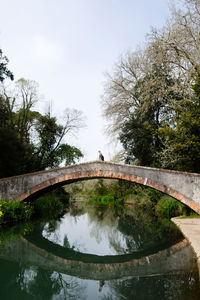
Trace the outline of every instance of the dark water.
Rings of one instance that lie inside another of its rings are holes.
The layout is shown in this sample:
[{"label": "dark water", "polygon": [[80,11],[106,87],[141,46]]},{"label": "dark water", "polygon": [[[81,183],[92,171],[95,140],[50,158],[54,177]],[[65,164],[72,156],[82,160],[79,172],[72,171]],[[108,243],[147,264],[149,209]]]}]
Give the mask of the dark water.
[{"label": "dark water", "polygon": [[81,203],[76,203],[68,209],[64,215],[56,220],[36,221],[6,228],[1,228],[0,233],[0,299],[46,299],[102,299],[106,300],[111,299],[170,299],[193,300],[200,299],[199,279],[195,257],[191,249],[181,234],[171,222],[156,219],[145,213],[134,212],[132,208],[114,208],[91,206],[86,206]]}]

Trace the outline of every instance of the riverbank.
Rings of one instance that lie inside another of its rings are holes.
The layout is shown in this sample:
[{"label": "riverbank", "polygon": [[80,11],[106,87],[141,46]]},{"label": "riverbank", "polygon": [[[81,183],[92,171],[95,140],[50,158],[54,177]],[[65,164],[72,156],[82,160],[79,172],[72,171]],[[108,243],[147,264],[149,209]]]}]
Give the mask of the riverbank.
[{"label": "riverbank", "polygon": [[173,223],[175,223],[181,231],[182,233],[188,241],[191,246],[193,249],[197,259],[197,263],[199,271],[199,279],[200,277],[200,218],[181,218],[177,217],[179,218],[173,218],[171,219]]},{"label": "riverbank", "polygon": [[159,218],[166,219],[170,220],[172,217],[193,215],[195,213],[191,209],[175,199],[154,189],[123,180],[111,179],[102,179],[96,179],[72,183],[72,184],[65,186],[65,190],[69,193],[71,202],[78,199],[87,201],[90,200],[90,202],[98,204],[111,204],[109,205],[115,204],[119,202],[123,205],[132,205],[134,210],[140,212],[144,211],[148,213]]},{"label": "riverbank", "polygon": [[13,224],[17,222],[24,222],[28,221],[32,219],[43,218],[52,218],[56,217],[62,213],[69,202],[69,195],[65,192],[63,188],[58,189],[45,194],[33,201],[26,202],[22,201],[13,202],[15,201],[6,201],[0,200],[0,226],[7,224]]}]

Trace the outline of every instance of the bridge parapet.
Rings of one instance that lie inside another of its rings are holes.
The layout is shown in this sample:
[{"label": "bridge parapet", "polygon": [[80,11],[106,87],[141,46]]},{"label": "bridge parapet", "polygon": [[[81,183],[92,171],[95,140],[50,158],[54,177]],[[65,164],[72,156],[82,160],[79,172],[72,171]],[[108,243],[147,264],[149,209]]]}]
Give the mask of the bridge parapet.
[{"label": "bridge parapet", "polygon": [[137,183],[151,187],[173,197],[183,203],[187,205],[195,211],[200,214],[200,174],[181,172],[169,170],[145,167],[130,165],[118,164],[109,162],[93,161],[95,162],[90,162],[67,166],[67,167],[53,169],[6,178],[0,179],[0,199],[19,201],[24,200],[38,192],[44,190],[69,183],[79,180],[98,178],[104,178],[121,179]]}]

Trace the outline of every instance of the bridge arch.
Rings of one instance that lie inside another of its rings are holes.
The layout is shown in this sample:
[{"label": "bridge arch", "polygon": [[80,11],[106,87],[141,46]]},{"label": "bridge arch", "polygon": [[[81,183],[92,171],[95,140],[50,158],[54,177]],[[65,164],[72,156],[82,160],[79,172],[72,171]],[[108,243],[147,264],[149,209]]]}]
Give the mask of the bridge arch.
[{"label": "bridge arch", "polygon": [[168,188],[163,184],[147,179],[147,178],[130,175],[122,173],[115,173],[107,171],[103,171],[101,170],[97,171],[91,170],[93,171],[88,171],[78,172],[70,174],[64,175],[59,175],[53,179],[42,182],[35,186],[27,193],[27,191],[21,195],[17,200],[23,201],[30,197],[31,197],[38,193],[47,191],[52,188],[54,189],[58,187],[78,181],[90,179],[96,179],[100,178],[109,179],[119,179],[143,185],[154,189],[162,192],[176,199],[185,204],[187,204],[187,201],[180,192],[173,190],[175,189]]},{"label": "bridge arch", "polygon": [[170,196],[185,204],[195,211],[200,214],[200,174],[173,171],[169,170],[145,167],[129,165],[118,164],[107,162],[94,161],[96,162],[91,162],[73,165],[67,167],[48,170],[2,179],[0,181],[0,199],[10,199],[14,201],[22,201],[36,194],[49,189],[69,183],[80,180],[99,178],[121,179],[153,188]]}]

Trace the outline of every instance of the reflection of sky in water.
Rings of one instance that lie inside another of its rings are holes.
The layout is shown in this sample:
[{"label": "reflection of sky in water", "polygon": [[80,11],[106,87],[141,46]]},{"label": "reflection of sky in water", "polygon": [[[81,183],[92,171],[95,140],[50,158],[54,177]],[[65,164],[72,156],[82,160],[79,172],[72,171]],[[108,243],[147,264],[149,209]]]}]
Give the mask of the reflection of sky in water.
[{"label": "reflection of sky in water", "polygon": [[[47,280],[56,288],[52,289],[51,298],[52,300],[69,299],[75,299],[88,300],[101,299],[106,296],[109,292],[109,287],[106,281],[100,280],[102,281],[84,279],[60,273],[53,271],[48,275]],[[34,267],[30,267],[23,270],[20,275],[16,278],[16,282],[20,285],[20,289],[27,292],[30,296],[34,292],[34,287],[38,285],[37,276],[41,270]],[[39,299],[45,299],[40,297],[39,297]],[[57,290],[56,286],[59,287]]]},{"label": "reflection of sky in water", "polygon": [[93,220],[91,221],[87,213],[80,216],[71,216],[68,212],[57,224],[55,232],[48,232],[48,223],[46,224],[42,233],[43,237],[44,237],[53,242],[62,246],[67,247],[74,248],[74,250],[84,253],[94,254],[99,255],[111,255],[124,254],[126,247],[126,243],[125,238],[121,232],[117,228],[117,222],[112,225],[101,224],[103,223]]}]

